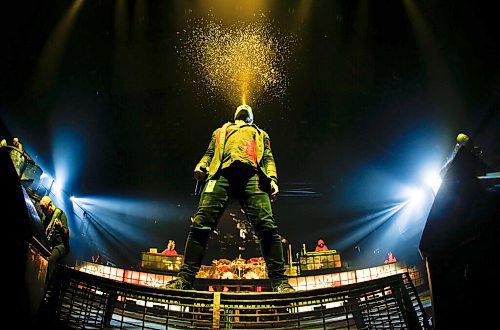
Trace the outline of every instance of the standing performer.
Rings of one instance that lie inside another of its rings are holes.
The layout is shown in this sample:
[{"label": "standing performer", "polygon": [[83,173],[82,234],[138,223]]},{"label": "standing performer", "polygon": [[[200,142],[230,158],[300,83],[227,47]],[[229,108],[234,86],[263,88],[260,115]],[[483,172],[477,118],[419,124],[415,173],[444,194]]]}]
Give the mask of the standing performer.
[{"label": "standing performer", "polygon": [[195,168],[194,173],[195,178],[199,181],[207,180],[201,195],[197,212],[192,218],[184,255],[184,262],[176,279],[167,283],[165,287],[171,289],[192,289],[194,279],[201,265],[210,233],[217,225],[226,208],[234,198],[238,199],[253,227],[260,241],[260,247],[268,269],[268,275],[274,292],[290,292],[295,291],[288,282],[284,270],[284,259],[281,241],[273,215],[271,204],[271,198],[276,200],[279,190],[277,183],[277,172],[268,134],[253,123],[253,113],[250,106],[243,104],[237,108],[234,117],[234,122],[228,122],[213,132],[211,141],[204,155]]},{"label": "standing performer", "polygon": [[55,269],[56,264],[69,253],[70,248],[69,245],[69,232],[67,216],[63,211],[55,206],[49,196],[44,196],[40,201],[39,205],[45,217],[43,223],[50,246],[51,250],[51,255],[48,260],[48,274],[47,278],[50,279]]}]

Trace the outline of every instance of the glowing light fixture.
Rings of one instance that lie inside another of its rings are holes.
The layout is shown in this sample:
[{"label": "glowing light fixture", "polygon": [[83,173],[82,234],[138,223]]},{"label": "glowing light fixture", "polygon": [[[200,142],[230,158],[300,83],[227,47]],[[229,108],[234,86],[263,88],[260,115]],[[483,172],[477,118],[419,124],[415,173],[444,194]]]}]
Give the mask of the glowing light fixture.
[{"label": "glowing light fixture", "polygon": [[434,193],[434,195],[437,194],[438,191],[442,182],[442,180],[438,173],[433,172],[429,172],[425,174],[424,178],[424,182],[425,182],[427,186],[431,187]]},{"label": "glowing light fixture", "polygon": [[415,204],[419,203],[423,201],[425,196],[425,191],[424,193],[423,189],[417,188],[410,188],[412,189],[408,189],[409,201],[410,203]]}]

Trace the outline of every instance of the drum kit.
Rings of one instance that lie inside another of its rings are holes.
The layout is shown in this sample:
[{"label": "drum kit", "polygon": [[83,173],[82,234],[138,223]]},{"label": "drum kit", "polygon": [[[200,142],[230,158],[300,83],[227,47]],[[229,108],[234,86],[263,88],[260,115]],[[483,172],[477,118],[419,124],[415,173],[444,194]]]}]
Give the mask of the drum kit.
[{"label": "drum kit", "polygon": [[221,279],[263,279],[267,278],[267,272],[264,259],[261,257],[257,258],[252,258],[248,260],[241,258],[237,258],[233,260],[223,259],[213,260],[214,271],[212,276],[212,278]]}]

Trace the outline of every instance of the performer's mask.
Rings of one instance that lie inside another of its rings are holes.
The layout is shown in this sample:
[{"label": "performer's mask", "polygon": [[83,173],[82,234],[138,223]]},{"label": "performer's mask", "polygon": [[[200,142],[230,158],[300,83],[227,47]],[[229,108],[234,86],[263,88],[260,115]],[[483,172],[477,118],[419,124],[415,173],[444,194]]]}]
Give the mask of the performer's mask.
[{"label": "performer's mask", "polygon": [[234,118],[234,120],[242,120],[249,124],[253,124],[253,114],[252,109],[249,105],[243,104],[239,106],[238,106],[235,113]]}]

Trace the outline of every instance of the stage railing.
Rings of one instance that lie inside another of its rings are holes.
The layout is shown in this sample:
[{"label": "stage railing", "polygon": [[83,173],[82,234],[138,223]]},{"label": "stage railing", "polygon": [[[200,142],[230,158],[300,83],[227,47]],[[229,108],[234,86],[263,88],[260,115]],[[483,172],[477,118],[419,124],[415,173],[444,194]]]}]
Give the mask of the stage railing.
[{"label": "stage railing", "polygon": [[198,291],[165,290],[115,281],[75,270],[70,268],[59,267],[47,289],[41,308],[38,321],[45,326],[61,326],[84,329],[96,328],[157,329],[339,329],[429,329],[429,322],[417,293],[407,272],[351,285],[288,293],[229,293]]}]

